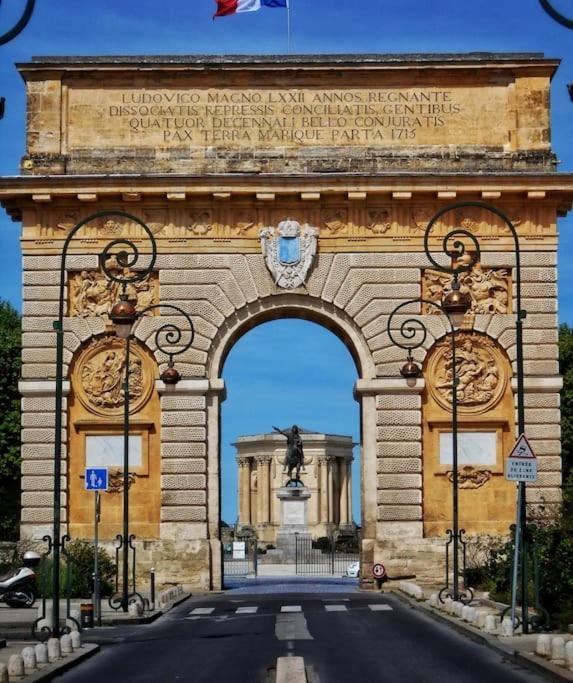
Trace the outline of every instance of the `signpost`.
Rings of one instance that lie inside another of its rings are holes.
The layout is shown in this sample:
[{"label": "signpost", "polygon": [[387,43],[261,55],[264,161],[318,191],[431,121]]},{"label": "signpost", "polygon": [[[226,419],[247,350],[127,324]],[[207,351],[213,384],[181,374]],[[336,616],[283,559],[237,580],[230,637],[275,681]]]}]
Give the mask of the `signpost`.
[{"label": "signpost", "polygon": [[[526,522],[522,518],[522,500],[523,490],[527,482],[535,482],[537,478],[537,459],[530,444],[524,434],[521,434],[506,460],[505,477],[508,481],[520,482],[518,493],[515,536],[515,544],[512,580],[511,611],[512,625],[515,629],[515,617],[517,598],[517,585],[520,551],[521,527]],[[522,623],[527,619],[527,615],[522,615]],[[528,589],[524,582],[523,591]]]},{"label": "signpost", "polygon": [[386,571],[384,565],[381,563],[377,563],[373,565],[372,570],[373,577],[376,579],[381,579],[385,577]]},{"label": "signpost", "polygon": [[233,559],[238,559],[242,560],[246,559],[246,543],[243,541],[238,542],[236,540],[233,544]]},{"label": "signpost", "polygon": [[107,491],[108,487],[108,468],[86,468],[85,475],[85,482],[86,490],[95,492],[94,521],[94,558],[93,591],[94,617],[99,627],[101,624],[100,584],[99,579],[98,554],[98,530],[101,513],[101,506],[100,491]]}]

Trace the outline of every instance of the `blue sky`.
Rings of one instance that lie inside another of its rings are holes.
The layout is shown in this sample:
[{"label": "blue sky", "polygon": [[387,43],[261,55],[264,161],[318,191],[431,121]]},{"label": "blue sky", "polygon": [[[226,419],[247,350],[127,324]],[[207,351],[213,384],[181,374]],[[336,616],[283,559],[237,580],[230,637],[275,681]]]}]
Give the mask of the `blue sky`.
[{"label": "blue sky", "polygon": [[[552,89],[553,145],[561,162],[559,170],[573,172],[573,142],[570,126],[573,108],[566,91],[566,83],[573,82],[573,32],[557,24],[543,11],[538,0],[481,0],[475,3],[458,0],[371,0],[362,3],[345,0],[292,0],[292,53],[536,51],[564,59]],[[277,8],[213,20],[214,0],[99,0],[92,2],[73,0],[40,0],[29,26],[17,39],[0,48],[0,93],[7,98],[6,115],[0,123],[0,175],[15,175],[24,149],[25,100],[23,83],[12,64],[42,55],[218,53],[256,53],[277,54],[286,52],[286,12]],[[328,332],[301,320],[271,323],[251,331],[233,349],[224,368],[230,396],[224,407],[223,444],[229,444],[238,434],[268,430],[277,421],[283,425],[293,421],[321,430],[358,435],[357,405],[352,398],[352,386],[357,375],[345,347]],[[21,307],[18,225],[0,215],[0,296]],[[573,272],[567,258],[573,248],[573,217],[560,220],[560,320],[573,324]],[[230,522],[235,518],[232,449],[226,446],[224,456],[223,517]],[[24,0],[3,0],[0,6],[0,33],[9,28],[24,6]],[[572,0],[553,0],[556,8],[573,17]]]}]

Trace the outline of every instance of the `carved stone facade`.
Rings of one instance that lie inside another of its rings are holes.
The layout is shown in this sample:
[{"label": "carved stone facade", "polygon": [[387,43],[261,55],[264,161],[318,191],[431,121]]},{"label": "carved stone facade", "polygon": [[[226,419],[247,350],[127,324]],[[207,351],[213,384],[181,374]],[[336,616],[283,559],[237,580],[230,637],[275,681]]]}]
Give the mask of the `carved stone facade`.
[{"label": "carved stone facade", "polygon": [[[352,517],[352,480],[353,444],[352,437],[304,432],[303,437],[305,463],[300,478],[311,495],[308,504],[308,525],[310,533],[316,538],[329,535],[336,530],[352,531],[355,526]],[[239,470],[238,495],[239,527],[253,527],[260,541],[275,544],[276,534],[281,525],[280,502],[276,493],[286,484],[287,478],[283,471],[283,464],[285,453],[285,437],[274,433],[240,437],[235,444],[237,451],[236,458]]]},{"label": "carved stone facade", "polygon": [[[508,269],[494,268],[483,268],[480,264],[476,264],[469,272],[461,273],[459,279],[462,292],[469,294],[471,301],[470,312],[474,314],[511,313],[510,303],[511,281]],[[437,303],[441,302],[445,294],[451,291],[452,275],[433,270],[424,270],[422,293],[423,298]],[[439,311],[432,306],[426,304],[423,309],[425,313],[439,315]]]},{"label": "carved stone facade", "polygon": [[[451,55],[441,61],[434,56],[322,56],[282,58],[279,87],[273,58],[221,57],[42,59],[19,65],[28,92],[28,141],[20,178],[0,178],[0,203],[22,227],[23,273],[22,398],[22,536],[40,539],[52,530],[55,334],[61,249],[73,225],[97,212],[123,210],[146,222],[157,241],[156,275],[132,297],[178,305],[191,315],[196,333],[192,348],[176,359],[183,380],[171,393],[155,382],[168,360],[155,346],[155,333],[166,313],[139,320],[132,349],[143,365],[134,371],[131,434],[139,448],[130,497],[141,571],[154,565],[160,581],[181,581],[202,589],[221,588],[220,497],[220,427],[224,361],[237,339],[257,325],[280,317],[309,319],[335,332],[349,348],[358,368],[354,394],[360,405],[361,575],[367,583],[373,562],[383,562],[391,575],[407,573],[438,581],[443,575],[443,532],[451,523],[451,414],[447,328],[441,317],[422,312],[430,334],[415,356],[426,372],[412,387],[398,375],[406,357],[385,334],[389,314],[398,303],[427,293],[434,301],[449,283],[436,276],[424,250],[424,231],[434,213],[455,201],[487,202],[508,215],[516,224],[521,250],[527,435],[539,459],[539,480],[528,488],[528,501],[554,511],[561,498],[559,375],[557,342],[557,223],[573,203],[573,176],[555,173],[556,158],[549,141],[549,87],[559,62],[536,55]],[[480,265],[462,278],[475,303],[459,340],[460,416],[463,451],[460,515],[469,533],[506,533],[515,511],[515,487],[503,479],[503,462],[515,439],[515,260],[513,239],[503,221],[481,206],[448,211],[436,224],[428,245],[442,259],[442,240],[455,226],[465,229],[480,242]],[[117,215],[92,219],[70,242],[66,315],[64,321],[65,435],[62,518],[71,535],[92,538],[93,502],[80,479],[92,444],[102,435],[111,449],[121,431],[120,348],[109,335],[108,305],[113,297],[98,274],[100,252],[111,239],[132,239],[148,258],[150,249],[140,225]],[[280,287],[261,254],[260,231],[288,220],[316,229],[316,253],[299,287]],[[269,492],[259,498],[263,513],[271,515],[272,458],[264,452],[249,472],[249,488]],[[181,130],[144,110],[148,100],[164,109],[177,99],[199,113]],[[121,530],[121,495],[111,493],[104,503],[103,541],[110,543]],[[216,112],[239,96],[245,113],[229,120]],[[418,112],[408,122],[398,110],[404,105]],[[318,471],[329,482],[329,460]]]}]

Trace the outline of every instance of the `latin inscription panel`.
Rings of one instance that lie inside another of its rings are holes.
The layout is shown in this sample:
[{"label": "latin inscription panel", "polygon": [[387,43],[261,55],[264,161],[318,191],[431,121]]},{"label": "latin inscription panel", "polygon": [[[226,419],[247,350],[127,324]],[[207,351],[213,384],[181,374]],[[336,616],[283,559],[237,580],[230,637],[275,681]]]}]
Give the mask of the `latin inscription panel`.
[{"label": "latin inscription panel", "polygon": [[236,88],[204,89],[135,89],[70,87],[68,95],[67,140],[69,149],[128,147],[143,148],[248,148],[357,146],[372,147],[451,145],[502,146],[508,143],[510,126],[507,116],[507,89],[501,86],[477,87],[410,87],[322,89],[240,89]]}]

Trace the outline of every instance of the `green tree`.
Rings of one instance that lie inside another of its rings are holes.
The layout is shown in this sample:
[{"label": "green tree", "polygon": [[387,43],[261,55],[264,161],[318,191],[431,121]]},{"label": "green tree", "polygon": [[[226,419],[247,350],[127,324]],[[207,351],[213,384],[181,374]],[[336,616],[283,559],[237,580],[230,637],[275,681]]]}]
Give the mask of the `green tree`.
[{"label": "green tree", "polygon": [[573,328],[565,324],[561,324],[559,332],[560,372],[563,377],[564,384],[561,396],[561,412],[563,472],[564,483],[570,476],[573,469]]},{"label": "green tree", "polygon": [[18,528],[20,513],[20,401],[17,387],[21,369],[21,322],[20,315],[8,302],[0,300],[0,540],[12,540],[18,538]]}]

